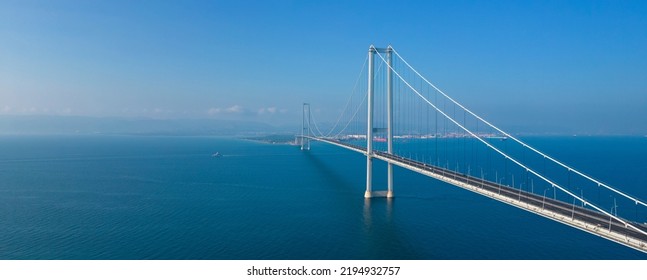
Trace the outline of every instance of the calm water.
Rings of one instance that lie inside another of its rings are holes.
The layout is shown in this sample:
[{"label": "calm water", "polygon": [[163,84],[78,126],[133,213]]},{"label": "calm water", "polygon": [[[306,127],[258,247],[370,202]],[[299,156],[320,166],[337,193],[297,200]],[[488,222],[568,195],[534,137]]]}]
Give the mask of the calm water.
[{"label": "calm water", "polygon": [[[60,136],[1,136],[0,141],[0,259],[647,259],[647,255],[603,239],[417,174],[400,169],[395,172],[396,200],[364,199],[365,159],[359,154],[324,144],[313,143],[311,152],[303,152],[294,146],[265,144],[242,140],[202,137]],[[633,189],[632,193],[643,194],[647,173],[647,138],[570,138],[531,138],[531,143],[611,183]],[[375,184],[378,189],[385,182],[385,165],[378,162],[375,166]],[[618,164],[628,162],[632,168],[620,174]],[[212,159],[211,154],[217,151],[225,156]]]}]

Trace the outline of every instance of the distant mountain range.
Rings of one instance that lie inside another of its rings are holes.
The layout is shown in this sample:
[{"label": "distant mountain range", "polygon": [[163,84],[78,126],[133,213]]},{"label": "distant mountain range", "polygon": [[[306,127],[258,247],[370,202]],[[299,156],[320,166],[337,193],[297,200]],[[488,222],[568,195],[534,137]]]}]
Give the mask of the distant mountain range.
[{"label": "distant mountain range", "polygon": [[126,134],[149,135],[252,135],[272,133],[294,133],[299,130],[299,126],[275,126],[265,123],[249,121],[204,119],[129,119],[125,118],[70,116],[19,116],[5,115],[0,117],[0,134]]}]

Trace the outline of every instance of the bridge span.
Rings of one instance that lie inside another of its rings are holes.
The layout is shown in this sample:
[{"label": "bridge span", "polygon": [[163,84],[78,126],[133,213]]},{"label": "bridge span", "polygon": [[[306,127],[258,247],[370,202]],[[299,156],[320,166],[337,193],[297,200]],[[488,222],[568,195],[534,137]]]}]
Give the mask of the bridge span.
[{"label": "bridge span", "polygon": [[[561,223],[607,239],[643,252],[647,253],[647,236],[641,231],[647,231],[647,225],[628,221],[635,229],[615,220],[611,219],[602,213],[547,197],[543,196],[479,178],[403,157],[382,152],[376,151],[372,157],[415,172],[507,204]],[[330,139],[308,136],[304,136],[311,140],[317,141],[333,145],[366,155],[366,148],[335,139]],[[373,192],[373,197],[380,196],[386,196],[385,192]]]},{"label": "bridge span", "polygon": [[[367,57],[352,94],[342,112],[326,134],[322,132],[313,115],[309,103],[303,103],[301,132],[297,136],[303,150],[310,150],[310,141],[317,141],[333,145],[366,155],[366,185],[365,198],[380,197],[393,198],[393,166],[398,166],[507,204],[629,247],[647,254],[647,203],[640,199],[574,168],[542,152],[477,115],[445,93],[420,74],[391,47],[377,48],[370,46]],[[372,163],[374,159],[387,162],[387,191],[373,191],[372,180]],[[425,144],[433,141],[433,149],[415,146],[416,156],[400,154],[395,147],[408,141],[393,141],[397,138],[410,139],[424,139]],[[357,87],[364,72],[368,82],[365,88]],[[545,188],[537,193],[531,187],[536,180]],[[481,169],[481,177],[473,176],[470,170]],[[365,140],[365,146],[356,144],[350,140]],[[553,198],[545,196],[548,189],[553,189]],[[524,179],[520,184],[515,184],[515,177]],[[618,208],[623,210],[624,217],[619,215]],[[625,215],[635,213],[633,220]],[[423,156],[423,161],[418,161],[418,153]],[[448,166],[457,166],[453,171]]]}]

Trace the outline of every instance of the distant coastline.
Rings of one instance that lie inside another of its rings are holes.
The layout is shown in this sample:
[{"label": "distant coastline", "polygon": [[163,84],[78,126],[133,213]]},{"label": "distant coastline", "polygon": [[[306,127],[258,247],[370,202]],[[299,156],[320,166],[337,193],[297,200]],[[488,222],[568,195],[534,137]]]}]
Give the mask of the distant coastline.
[{"label": "distant coastline", "polygon": [[269,135],[260,136],[246,137],[241,137],[241,139],[264,143],[273,144],[296,145],[297,145],[297,142],[294,135],[284,134],[273,134]]}]

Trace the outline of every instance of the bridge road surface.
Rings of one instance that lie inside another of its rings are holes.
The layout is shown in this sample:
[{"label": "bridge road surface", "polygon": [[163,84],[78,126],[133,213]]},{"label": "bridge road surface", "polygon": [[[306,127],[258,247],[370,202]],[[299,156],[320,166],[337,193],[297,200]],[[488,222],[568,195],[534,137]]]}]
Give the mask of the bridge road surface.
[{"label": "bridge road surface", "polygon": [[[374,151],[375,155],[390,159],[395,161],[446,177],[452,178],[478,188],[484,189],[516,201],[558,214],[582,221],[594,227],[593,232],[604,231],[611,231],[639,240],[644,244],[647,244],[647,235],[626,226],[618,221],[610,219],[607,215],[590,209],[521,190],[482,179],[435,166],[379,151]],[[331,139],[312,138],[314,139],[349,148],[356,151],[365,153],[367,148]],[[624,220],[642,230],[647,232],[647,225]],[[604,237],[604,233],[599,235]]]}]

